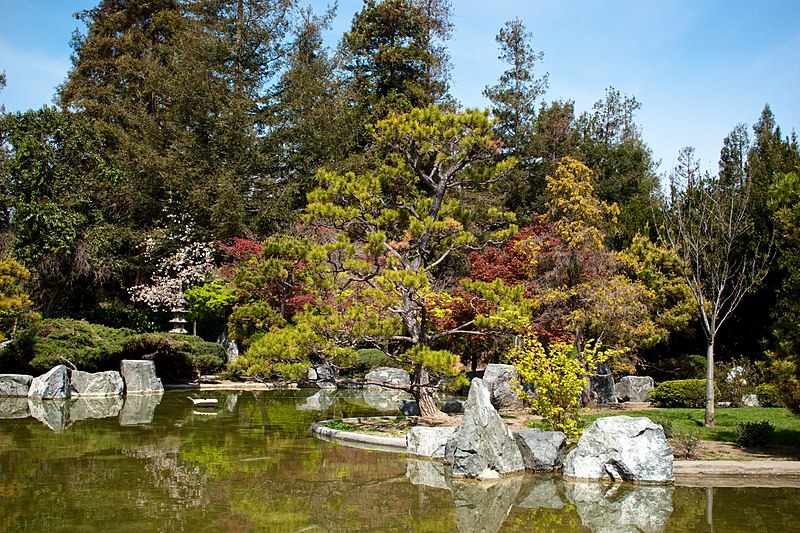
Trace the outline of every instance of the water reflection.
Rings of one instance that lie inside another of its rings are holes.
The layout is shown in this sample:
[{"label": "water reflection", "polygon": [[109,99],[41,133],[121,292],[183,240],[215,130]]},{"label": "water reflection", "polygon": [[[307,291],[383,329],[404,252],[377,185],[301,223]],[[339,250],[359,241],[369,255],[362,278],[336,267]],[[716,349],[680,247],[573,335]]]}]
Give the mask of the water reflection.
[{"label": "water reflection", "polygon": [[[518,476],[487,483],[450,479],[441,463],[406,460],[405,455],[360,450],[320,441],[307,434],[311,421],[322,417],[371,415],[362,397],[351,393],[335,398],[328,411],[304,411],[296,408],[318,391],[216,392],[203,394],[220,400],[214,417],[196,415],[186,393],[166,392],[156,407],[142,403],[147,414],[135,414],[133,403],[127,405],[132,420],[152,420],[146,425],[120,426],[123,408],[118,417],[86,418],[75,424],[76,406],[53,402],[30,404],[53,426],[73,424],[58,434],[34,418],[0,419],[0,531],[364,531],[557,531],[561,532],[644,531],[684,532],[712,530],[729,532],[792,531],[800,519],[800,488],[754,489],[715,487],[712,514],[707,512],[706,487],[657,487],[565,482],[557,476]],[[110,405],[107,411],[83,406],[84,413],[112,413],[118,406]],[[6,414],[28,411],[28,400],[21,407],[18,401]]]},{"label": "water reflection", "polygon": [[69,408],[69,418],[71,423],[83,420],[92,419],[100,419],[118,416],[123,406],[123,398],[120,396],[105,396],[103,397],[79,397],[71,401]]},{"label": "water reflection", "polygon": [[31,416],[41,422],[50,429],[58,433],[63,432],[68,425],[69,417],[69,400],[61,399],[50,400],[28,399],[28,408]]},{"label": "water reflection", "polygon": [[163,396],[163,392],[157,393],[128,395],[125,398],[124,404],[119,416],[119,422],[121,426],[132,426],[152,423],[156,408],[159,404]]},{"label": "water reflection", "polygon": [[27,398],[21,397],[0,397],[0,419],[11,419],[26,418],[30,416]]},{"label": "water reflection", "polygon": [[611,486],[596,482],[570,482],[566,483],[566,496],[574,506],[584,525],[596,533],[605,532],[634,532],[655,533],[664,531],[665,526],[673,511],[673,498],[674,486],[645,486],[620,483]]},{"label": "water reflection", "polygon": [[437,462],[408,458],[406,474],[411,483],[450,491],[454,502],[457,526],[460,532],[495,532],[500,530],[514,507],[536,511],[544,509],[563,510],[569,505],[571,512],[576,513],[582,526],[595,533],[614,532],[635,532],[654,533],[663,531],[673,511],[672,498],[674,488],[670,486],[648,486],[625,484],[610,485],[594,482],[565,481],[557,476],[525,474],[488,482],[450,478],[446,465]]}]

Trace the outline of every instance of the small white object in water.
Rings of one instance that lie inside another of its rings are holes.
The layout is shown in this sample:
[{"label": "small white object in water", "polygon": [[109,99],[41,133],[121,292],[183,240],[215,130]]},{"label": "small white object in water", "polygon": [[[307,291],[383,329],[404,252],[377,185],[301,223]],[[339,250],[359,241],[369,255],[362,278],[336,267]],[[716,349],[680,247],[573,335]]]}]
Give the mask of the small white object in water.
[{"label": "small white object in water", "polygon": [[192,401],[194,406],[199,407],[206,407],[217,406],[219,400],[211,398],[210,399],[204,398],[197,398],[187,397]]}]

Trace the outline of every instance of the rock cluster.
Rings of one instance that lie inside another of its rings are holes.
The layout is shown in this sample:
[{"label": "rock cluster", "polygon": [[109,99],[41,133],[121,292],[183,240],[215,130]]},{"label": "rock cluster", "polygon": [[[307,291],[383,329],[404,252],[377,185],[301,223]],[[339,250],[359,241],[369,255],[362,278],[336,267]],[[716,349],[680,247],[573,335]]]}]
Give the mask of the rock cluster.
[{"label": "rock cluster", "polygon": [[163,392],[163,386],[155,371],[155,367],[152,361],[136,360],[123,360],[121,364],[121,372],[111,371],[92,373],[68,369],[63,365],[58,365],[39,377],[16,374],[0,374],[0,398],[26,397],[35,400],[56,400],[82,396],[118,396],[126,392],[130,394]]},{"label": "rock cluster", "polygon": [[489,390],[482,379],[476,377],[471,384],[461,424],[458,428],[416,427],[409,432],[406,443],[408,455],[442,459],[448,464],[453,477],[492,479],[524,470],[543,472],[563,469],[563,475],[570,478],[651,483],[668,483],[674,480],[672,471],[673,455],[661,427],[645,417],[616,416],[599,419],[585,431],[576,448],[564,459],[567,438],[563,432],[530,429],[512,433],[502,420],[491,402]]}]

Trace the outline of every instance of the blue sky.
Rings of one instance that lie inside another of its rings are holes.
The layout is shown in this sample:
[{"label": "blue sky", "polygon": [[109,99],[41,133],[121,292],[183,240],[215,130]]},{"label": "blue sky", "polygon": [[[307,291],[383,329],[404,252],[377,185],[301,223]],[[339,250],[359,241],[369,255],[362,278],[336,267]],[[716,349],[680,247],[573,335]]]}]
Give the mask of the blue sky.
[{"label": "blue sky", "polygon": [[[765,103],[769,103],[785,135],[800,128],[800,3],[796,0],[727,1],[557,0],[453,0],[455,32],[449,46],[453,65],[451,93],[465,106],[484,107],[488,104],[481,94],[484,87],[495,83],[503,69],[494,38],[505,21],[519,17],[533,34],[533,47],[546,53],[539,72],[550,72],[550,87],[544,99],[574,99],[577,113],[591,108],[609,86],[634,97],[643,104],[637,120],[656,160],[661,160],[660,172],[669,172],[682,146],[694,145],[705,167],[715,171],[723,138],[739,121],[751,125],[757,120]],[[7,111],[21,111],[51,103],[55,87],[64,80],[70,67],[69,37],[78,24],[71,13],[97,5],[95,0],[0,0],[0,71],[7,73],[8,85],[0,98]],[[332,46],[349,25],[352,17],[362,4],[361,0],[340,0],[337,19],[328,37]],[[316,9],[326,6],[326,0],[308,0]]]}]

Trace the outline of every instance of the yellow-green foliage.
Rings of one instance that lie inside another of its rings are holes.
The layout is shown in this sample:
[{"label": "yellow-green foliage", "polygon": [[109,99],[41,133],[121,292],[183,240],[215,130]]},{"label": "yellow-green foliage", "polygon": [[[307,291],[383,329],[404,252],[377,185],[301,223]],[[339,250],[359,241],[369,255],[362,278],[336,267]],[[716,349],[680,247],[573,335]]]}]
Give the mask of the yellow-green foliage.
[{"label": "yellow-green foliage", "polygon": [[25,286],[30,277],[30,272],[14,259],[0,260],[0,341],[5,339],[6,334],[12,334],[17,327],[21,325],[19,321],[29,321],[37,319],[38,315],[31,310],[33,304],[25,290]]},{"label": "yellow-green foliage", "polygon": [[534,336],[525,336],[519,345],[512,349],[510,358],[517,367],[521,380],[534,386],[534,392],[521,392],[522,396],[531,406],[533,412],[543,417],[544,421],[554,430],[563,431],[569,438],[574,439],[580,436],[581,430],[579,424],[582,412],[580,395],[588,381],[587,371],[592,373],[605,358],[605,354],[600,352],[601,343],[587,343],[583,354],[586,366],[579,359],[572,344],[559,343],[550,345],[547,349]]}]

